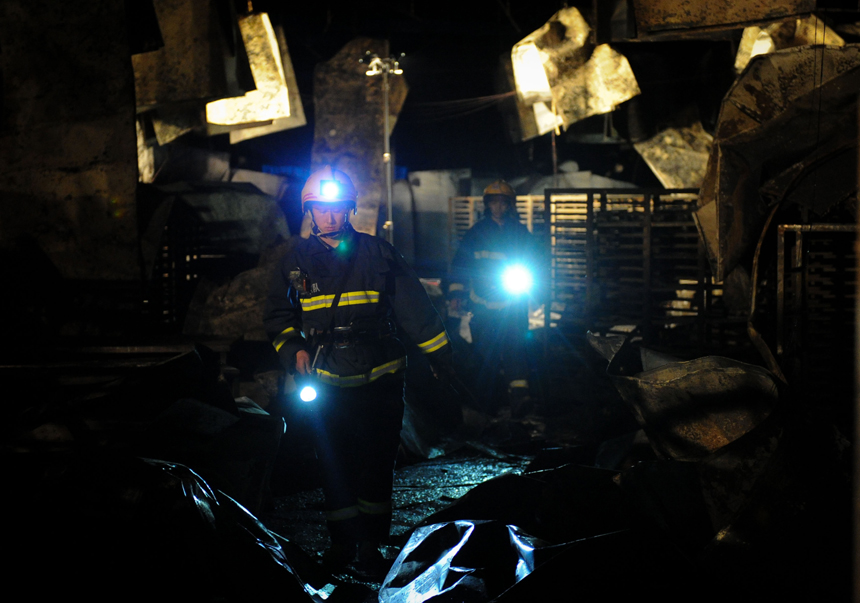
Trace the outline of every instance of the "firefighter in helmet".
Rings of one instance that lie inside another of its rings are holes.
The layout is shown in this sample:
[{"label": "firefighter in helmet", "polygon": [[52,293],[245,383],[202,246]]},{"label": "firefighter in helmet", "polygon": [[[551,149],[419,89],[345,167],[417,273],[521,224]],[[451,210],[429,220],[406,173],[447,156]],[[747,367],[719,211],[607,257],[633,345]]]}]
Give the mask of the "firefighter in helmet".
[{"label": "firefighter in helmet", "polygon": [[327,522],[332,544],[322,558],[331,566],[342,567],[356,559],[371,564],[383,561],[378,546],[389,537],[393,472],[402,420],[406,353],[401,337],[411,338],[440,375],[451,370],[451,353],[447,334],[421,283],[399,253],[383,239],[355,231],[348,218],[356,209],[357,191],[347,174],[327,166],[311,174],[302,191],[302,207],[313,219],[313,235],[300,241],[285,257],[271,284],[264,317],[264,325],[284,367],[301,379],[313,381],[319,392],[311,412],[315,432],[314,442],[323,482]]},{"label": "firefighter in helmet", "polygon": [[473,344],[480,357],[480,368],[475,379],[474,390],[484,410],[495,411],[494,400],[490,399],[500,368],[503,372],[512,416],[521,417],[532,409],[533,403],[529,388],[526,343],[528,331],[528,301],[538,256],[534,237],[519,220],[516,208],[516,192],[505,180],[497,180],[484,189],[484,217],[465,233],[451,265],[446,293],[451,314],[460,314],[470,309],[472,316],[469,324]]}]

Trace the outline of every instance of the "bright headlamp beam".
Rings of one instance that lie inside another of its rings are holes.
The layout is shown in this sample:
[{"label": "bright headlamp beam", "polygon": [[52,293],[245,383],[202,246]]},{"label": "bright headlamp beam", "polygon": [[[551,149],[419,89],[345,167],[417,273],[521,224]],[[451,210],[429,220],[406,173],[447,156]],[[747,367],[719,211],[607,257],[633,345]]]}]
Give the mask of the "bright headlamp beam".
[{"label": "bright headlamp beam", "polygon": [[531,272],[524,265],[518,264],[507,267],[502,274],[502,283],[504,290],[513,295],[518,295],[528,293],[532,289],[533,283],[533,278]]},{"label": "bright headlamp beam", "polygon": [[325,198],[333,199],[337,198],[340,192],[340,186],[336,181],[332,180],[326,180],[321,182],[321,195]]},{"label": "bright headlamp beam", "polygon": [[305,402],[310,402],[316,399],[317,393],[315,389],[311,386],[306,386],[301,389],[300,394],[300,399]]}]

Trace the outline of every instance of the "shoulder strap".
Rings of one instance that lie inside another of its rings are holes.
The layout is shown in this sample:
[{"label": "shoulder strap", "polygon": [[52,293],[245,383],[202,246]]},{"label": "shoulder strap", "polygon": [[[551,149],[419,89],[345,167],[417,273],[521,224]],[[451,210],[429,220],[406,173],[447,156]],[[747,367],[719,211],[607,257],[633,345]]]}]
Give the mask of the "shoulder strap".
[{"label": "shoulder strap", "polygon": [[347,281],[353,269],[358,254],[358,250],[357,248],[350,251],[350,255],[348,259],[346,269],[345,269],[335,294],[331,307],[331,318],[328,330],[330,331],[334,328],[335,318],[335,312],[340,300]]}]

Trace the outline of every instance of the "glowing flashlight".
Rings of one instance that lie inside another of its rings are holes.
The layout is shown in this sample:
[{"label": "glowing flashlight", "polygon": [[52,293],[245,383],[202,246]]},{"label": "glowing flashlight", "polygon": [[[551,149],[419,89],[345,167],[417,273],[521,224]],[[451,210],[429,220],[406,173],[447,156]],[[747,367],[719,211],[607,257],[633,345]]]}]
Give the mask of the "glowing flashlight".
[{"label": "glowing flashlight", "polygon": [[531,272],[524,266],[520,264],[516,264],[507,267],[502,274],[502,285],[507,292],[513,295],[519,295],[527,293],[531,291],[533,284],[533,278]]},{"label": "glowing flashlight", "polygon": [[321,194],[324,198],[328,198],[332,199],[337,197],[340,192],[340,186],[338,182],[334,180],[322,180],[321,183]]},{"label": "glowing flashlight", "polygon": [[300,390],[299,398],[304,402],[311,402],[317,398],[317,391],[313,386],[307,385]]}]

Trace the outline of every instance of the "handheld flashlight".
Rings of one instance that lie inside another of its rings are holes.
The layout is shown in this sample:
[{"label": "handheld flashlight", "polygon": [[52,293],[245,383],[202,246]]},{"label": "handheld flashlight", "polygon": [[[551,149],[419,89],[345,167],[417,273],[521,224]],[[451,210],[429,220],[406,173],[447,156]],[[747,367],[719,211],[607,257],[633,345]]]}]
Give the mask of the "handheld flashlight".
[{"label": "handheld flashlight", "polygon": [[304,402],[309,402],[314,401],[317,397],[317,391],[312,385],[306,385],[301,388],[299,395],[300,399]]},{"label": "handheld flashlight", "polygon": [[504,290],[513,295],[520,295],[529,293],[533,285],[533,278],[530,270],[521,264],[514,264],[505,268],[502,274],[502,283]]}]

